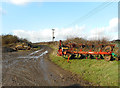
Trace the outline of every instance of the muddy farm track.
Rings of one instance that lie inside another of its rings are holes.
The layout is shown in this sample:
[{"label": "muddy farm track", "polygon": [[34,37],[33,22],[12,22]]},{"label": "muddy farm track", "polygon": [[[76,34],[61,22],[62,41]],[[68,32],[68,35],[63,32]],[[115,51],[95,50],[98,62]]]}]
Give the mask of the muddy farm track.
[{"label": "muddy farm track", "polygon": [[52,50],[52,49],[46,46],[40,45],[41,49],[37,51],[23,51],[15,52],[3,53],[2,61],[3,59],[2,68],[2,85],[5,86],[77,86],[75,85],[82,86],[91,86],[92,84],[88,82],[83,80],[82,78],[78,77],[78,75],[74,74],[71,73],[62,69],[56,65],[52,62],[50,60],[48,55]]}]

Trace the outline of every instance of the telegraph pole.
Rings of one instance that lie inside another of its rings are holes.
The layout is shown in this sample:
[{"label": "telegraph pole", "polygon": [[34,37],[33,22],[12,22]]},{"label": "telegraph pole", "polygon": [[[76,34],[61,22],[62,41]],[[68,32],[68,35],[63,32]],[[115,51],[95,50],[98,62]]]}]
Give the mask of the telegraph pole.
[{"label": "telegraph pole", "polygon": [[52,31],[52,41],[54,42],[55,37],[54,34],[55,29],[52,29],[53,33]]}]

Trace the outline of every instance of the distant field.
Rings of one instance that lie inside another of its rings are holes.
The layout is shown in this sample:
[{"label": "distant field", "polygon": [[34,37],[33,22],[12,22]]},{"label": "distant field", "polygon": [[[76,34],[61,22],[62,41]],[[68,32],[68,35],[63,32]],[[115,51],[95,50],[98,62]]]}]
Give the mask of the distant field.
[{"label": "distant field", "polygon": [[57,48],[54,46],[49,46],[54,49],[52,53],[50,55],[51,61],[52,61],[56,64],[63,68],[63,69],[71,71],[73,73],[79,74],[79,75],[83,77],[83,79],[88,80],[88,81],[93,83],[95,84],[99,84],[101,86],[118,86],[118,61],[110,61],[108,62],[104,60],[100,60],[92,59],[93,60],[87,59],[71,59],[70,62],[72,63],[68,63],[67,61],[68,60],[60,56],[57,56]]}]

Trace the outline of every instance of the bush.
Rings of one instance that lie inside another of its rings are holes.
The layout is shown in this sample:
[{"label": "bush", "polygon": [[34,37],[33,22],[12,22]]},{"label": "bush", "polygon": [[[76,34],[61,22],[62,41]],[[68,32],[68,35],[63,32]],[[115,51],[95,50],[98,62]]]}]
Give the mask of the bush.
[{"label": "bush", "polygon": [[83,38],[75,37],[77,38],[69,38],[66,40],[62,42],[65,44],[66,44],[70,42],[72,43],[81,44],[91,44],[95,45],[102,44],[109,44],[110,42],[106,40],[108,39],[104,38],[100,40],[87,40]]},{"label": "bush", "polygon": [[9,34],[6,35],[2,35],[2,45],[14,44],[19,42],[24,43],[22,42],[27,43],[32,43],[30,42],[26,39],[18,38],[17,36]]}]

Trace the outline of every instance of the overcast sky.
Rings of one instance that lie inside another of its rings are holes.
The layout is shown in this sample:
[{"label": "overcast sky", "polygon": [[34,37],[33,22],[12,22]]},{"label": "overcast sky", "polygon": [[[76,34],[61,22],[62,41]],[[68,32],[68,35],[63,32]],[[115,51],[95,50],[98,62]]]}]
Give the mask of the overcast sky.
[{"label": "overcast sky", "polygon": [[63,40],[69,37],[81,37],[87,39],[97,39],[105,37],[109,39],[109,40],[118,39],[118,2],[110,2],[111,0],[108,2],[88,2],[88,0],[85,2],[46,2],[43,0],[41,2],[35,1],[37,2],[30,2],[30,0],[5,0],[8,2],[2,2],[2,4],[0,4],[0,15],[2,26],[2,34],[12,34],[22,38],[26,38],[31,41],[33,42],[50,41],[52,40],[52,28],[56,29],[55,30],[55,40]]}]

